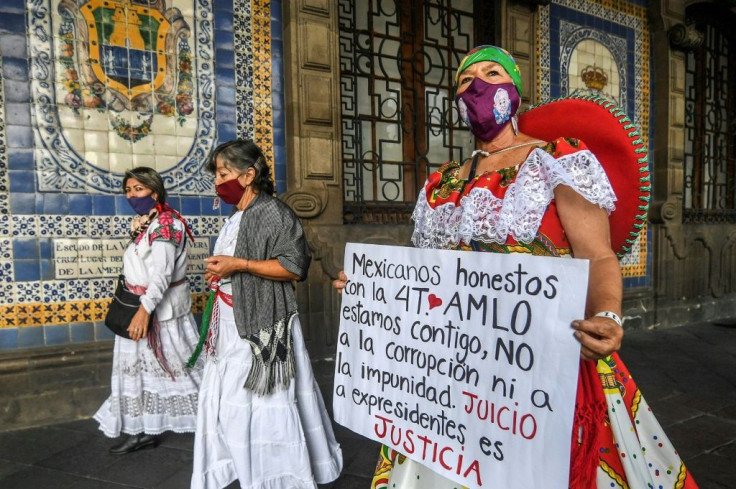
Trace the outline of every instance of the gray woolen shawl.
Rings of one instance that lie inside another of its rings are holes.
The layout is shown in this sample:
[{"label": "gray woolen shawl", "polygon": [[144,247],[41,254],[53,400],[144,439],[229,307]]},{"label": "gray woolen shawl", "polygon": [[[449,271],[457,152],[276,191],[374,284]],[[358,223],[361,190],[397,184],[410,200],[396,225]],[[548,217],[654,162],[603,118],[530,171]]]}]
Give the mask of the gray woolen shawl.
[{"label": "gray woolen shawl", "polygon": [[[245,272],[232,274],[233,309],[235,322],[240,336],[250,342],[255,360],[244,386],[262,395],[270,392],[276,387],[287,387],[294,374],[294,360],[291,345],[291,323],[298,309],[293,284],[289,281],[279,281],[266,279]],[[290,208],[279,199],[261,192],[243,212],[240,224],[234,253],[235,257],[256,260],[277,259],[284,268],[298,276],[301,280],[305,279],[311,260],[311,255],[300,221]]]}]

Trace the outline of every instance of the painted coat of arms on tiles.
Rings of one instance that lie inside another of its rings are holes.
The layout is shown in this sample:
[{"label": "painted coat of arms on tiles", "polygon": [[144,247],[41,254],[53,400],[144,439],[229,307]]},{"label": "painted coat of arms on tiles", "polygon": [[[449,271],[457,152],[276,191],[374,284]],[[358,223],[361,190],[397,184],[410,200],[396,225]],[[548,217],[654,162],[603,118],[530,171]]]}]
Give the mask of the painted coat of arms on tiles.
[{"label": "painted coat of arms on tiles", "polygon": [[35,157],[40,190],[118,192],[120,174],[132,167],[142,165],[155,167],[164,177],[167,188],[182,194],[198,194],[211,189],[211,184],[199,171],[215,141],[213,75],[212,4],[206,1],[154,0],[62,0],[51,2],[37,1],[36,14],[28,18],[31,40],[36,153]]},{"label": "painted coat of arms on tiles", "polygon": [[[64,68],[62,79],[67,92],[64,98],[65,103],[79,114],[79,107],[97,108],[100,112],[106,109],[119,113],[125,110],[135,110],[147,115],[139,125],[130,124],[120,117],[115,117],[112,122],[117,134],[125,140],[135,142],[149,135],[154,113],[177,118],[178,125],[184,125],[186,116],[192,114],[192,57],[188,40],[191,34],[190,28],[177,8],[166,9],[165,1],[159,1],[154,4],[140,5],[129,2],[94,0],[78,5],[69,0],[64,0],[59,5],[60,11],[66,14],[59,29],[61,48],[60,62]],[[75,58],[75,46],[79,41],[80,49]]]}]

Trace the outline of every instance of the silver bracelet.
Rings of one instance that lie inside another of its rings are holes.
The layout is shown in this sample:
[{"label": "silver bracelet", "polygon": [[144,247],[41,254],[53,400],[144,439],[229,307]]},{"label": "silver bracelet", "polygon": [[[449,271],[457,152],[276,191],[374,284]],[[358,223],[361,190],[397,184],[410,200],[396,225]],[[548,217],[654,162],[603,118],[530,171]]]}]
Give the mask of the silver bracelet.
[{"label": "silver bracelet", "polygon": [[618,326],[622,327],[622,320],[620,316],[619,316],[615,313],[611,311],[602,311],[596,314],[595,313],[595,317],[604,317],[612,319],[612,320],[618,324]]}]

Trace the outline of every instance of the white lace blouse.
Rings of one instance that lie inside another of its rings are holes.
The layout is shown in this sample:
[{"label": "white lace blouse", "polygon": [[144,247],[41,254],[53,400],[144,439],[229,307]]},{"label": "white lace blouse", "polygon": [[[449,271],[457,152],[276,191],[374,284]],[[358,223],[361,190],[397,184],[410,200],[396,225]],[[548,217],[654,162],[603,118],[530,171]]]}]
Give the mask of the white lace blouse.
[{"label": "white lace blouse", "polygon": [[413,216],[415,224],[412,241],[418,248],[436,248],[445,249],[457,247],[461,243],[468,244],[472,241],[505,244],[509,236],[520,243],[530,243],[536,237],[546,210],[554,198],[554,189],[559,185],[567,185],[589,201],[604,209],[610,214],[615,208],[616,195],[599,161],[589,150],[585,149],[556,158],[541,148],[535,148],[519,167],[515,180],[511,182],[502,197],[498,197],[490,188],[468,182],[473,188],[462,193],[462,197],[434,205],[428,200],[439,180],[435,175],[428,179],[418,197]]}]

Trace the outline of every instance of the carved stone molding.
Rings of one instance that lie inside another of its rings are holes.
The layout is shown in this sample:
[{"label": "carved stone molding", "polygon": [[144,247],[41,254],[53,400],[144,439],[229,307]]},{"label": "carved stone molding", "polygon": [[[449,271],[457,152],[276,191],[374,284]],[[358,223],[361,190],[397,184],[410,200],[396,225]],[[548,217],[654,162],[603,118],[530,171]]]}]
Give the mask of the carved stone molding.
[{"label": "carved stone molding", "polygon": [[342,268],[342,253],[338,253],[337,250],[340,245],[344,248],[344,243],[341,239],[337,242],[329,242],[324,238],[327,234],[325,230],[311,224],[311,222],[305,222],[303,226],[307,240],[313,253],[313,259],[321,261],[322,270],[331,278],[335,279]]},{"label": "carved stone molding", "polygon": [[311,219],[316,217],[321,214],[325,207],[328,199],[328,195],[326,191],[319,192],[319,189],[314,188],[307,190],[301,188],[296,190],[286,192],[281,198],[286,204],[290,206],[297,216],[304,219]]},{"label": "carved stone molding", "polygon": [[396,225],[392,226],[374,225],[320,225],[314,220],[309,220],[302,223],[305,231],[305,235],[312,251],[314,260],[320,261],[324,273],[332,278],[336,278],[337,274],[343,267],[344,252],[346,243],[353,242],[399,246],[410,246],[410,240],[413,229],[412,225]]},{"label": "carved stone molding", "polygon": [[650,217],[653,222],[666,223],[675,222],[679,223],[681,220],[681,208],[677,203],[669,201],[661,205],[658,209],[653,207]]},{"label": "carved stone molding", "polygon": [[532,105],[537,103],[537,93],[533,83],[536,78],[535,69],[537,64],[536,37],[537,7],[546,3],[542,2],[531,2],[515,1],[507,3],[503,9],[503,27],[501,33],[501,41],[500,45],[509,51],[516,61],[521,72],[522,86],[522,103]]},{"label": "carved stone molding", "polygon": [[702,44],[704,37],[703,33],[694,28],[693,26],[680,23],[672,26],[668,31],[668,38],[671,45],[674,49],[685,51],[691,51],[697,49]]},{"label": "carved stone molding", "polygon": [[674,257],[679,260],[683,260],[687,258],[694,243],[700,241],[707,250],[711,250],[711,245],[707,237],[697,230],[690,230],[686,233],[683,225],[665,225],[665,235],[670,245]]},{"label": "carved stone molding", "polygon": [[302,0],[301,2],[300,9],[304,12],[322,16],[325,17],[329,17],[330,13],[330,0]]},{"label": "carved stone molding", "polygon": [[340,95],[339,86],[340,74],[337,2],[330,0],[300,0],[293,2],[284,2],[284,58],[286,114],[287,192],[282,198],[300,218],[311,220],[320,225],[336,225],[342,223],[342,174],[340,120]]},{"label": "carved stone molding", "polygon": [[[732,242],[736,233],[724,233],[721,227],[714,228],[710,225],[671,225],[664,225],[665,236],[673,257],[679,261],[692,260],[692,251],[698,245],[703,247],[708,256],[707,263],[702,263],[702,270],[707,269],[707,273],[703,272],[706,276],[710,295],[715,298],[723,296],[726,292],[726,286],[722,278],[721,270],[727,257],[727,249]],[[682,280],[682,277],[669,277],[664,279]]]}]

